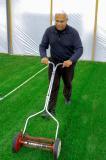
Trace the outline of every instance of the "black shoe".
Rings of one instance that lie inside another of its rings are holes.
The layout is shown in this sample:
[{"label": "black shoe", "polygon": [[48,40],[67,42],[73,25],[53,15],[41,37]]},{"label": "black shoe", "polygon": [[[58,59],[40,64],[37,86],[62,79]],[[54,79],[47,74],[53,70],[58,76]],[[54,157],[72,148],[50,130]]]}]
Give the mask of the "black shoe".
[{"label": "black shoe", "polygon": [[[43,117],[41,118],[50,118],[50,115],[45,111],[44,111],[41,116]],[[55,111],[48,111],[54,116],[55,116]]]},{"label": "black shoe", "polygon": [[69,105],[70,103],[71,105],[71,100],[69,99],[65,99],[65,104]]},{"label": "black shoe", "polygon": [[41,116],[43,118],[49,118],[51,116],[45,111],[44,111]]},{"label": "black shoe", "polygon": [[56,115],[54,110],[49,112],[55,117],[55,115]]}]

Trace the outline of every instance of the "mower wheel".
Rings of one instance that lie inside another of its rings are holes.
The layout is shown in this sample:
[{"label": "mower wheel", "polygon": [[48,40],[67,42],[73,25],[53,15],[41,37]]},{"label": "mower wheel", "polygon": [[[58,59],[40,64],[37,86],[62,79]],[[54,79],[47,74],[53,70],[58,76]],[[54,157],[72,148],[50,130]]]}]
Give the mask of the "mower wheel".
[{"label": "mower wheel", "polygon": [[61,148],[61,140],[58,138],[57,138],[54,143],[53,150],[54,160],[57,160],[60,154]]},{"label": "mower wheel", "polygon": [[23,145],[19,142],[22,140],[22,132],[19,132],[15,137],[13,140],[12,149],[13,152],[18,152],[22,146]]}]

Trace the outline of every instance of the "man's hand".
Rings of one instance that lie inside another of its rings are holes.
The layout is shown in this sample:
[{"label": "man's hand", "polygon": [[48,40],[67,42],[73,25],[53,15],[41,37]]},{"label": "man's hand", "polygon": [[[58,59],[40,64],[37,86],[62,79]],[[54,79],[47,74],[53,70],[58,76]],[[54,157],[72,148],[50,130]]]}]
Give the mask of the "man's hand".
[{"label": "man's hand", "polygon": [[47,59],[49,58],[45,57],[41,59],[41,63],[46,64],[47,65],[49,60]]},{"label": "man's hand", "polygon": [[72,65],[72,61],[71,60],[67,60],[63,62],[63,68],[66,67],[70,67]]}]

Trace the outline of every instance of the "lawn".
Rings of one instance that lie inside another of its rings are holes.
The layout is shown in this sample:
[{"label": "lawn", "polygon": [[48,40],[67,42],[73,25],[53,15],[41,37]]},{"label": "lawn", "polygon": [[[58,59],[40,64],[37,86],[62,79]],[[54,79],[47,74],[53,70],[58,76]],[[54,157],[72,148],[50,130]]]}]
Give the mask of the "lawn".
[{"label": "lawn", "polygon": [[[56,117],[60,123],[59,133],[58,137],[62,140],[62,147],[60,156],[58,160],[106,160],[106,100],[106,63],[95,62],[85,61],[81,61],[77,63],[75,72],[75,76],[73,82],[72,105],[64,105],[64,98],[62,94],[63,83],[61,82],[57,104],[56,113]],[[0,159],[5,160],[52,160],[53,156],[50,152],[46,151],[36,150],[38,149],[24,148],[24,147],[17,153],[12,153],[12,142],[14,137],[19,131],[23,129],[26,119],[29,115],[41,110],[43,108],[48,87],[48,83],[47,68],[43,72],[38,75],[7,97],[0,102],[0,114],[1,112],[0,121]],[[45,66],[45,65],[40,64],[40,58],[31,56],[15,56],[4,54],[0,54],[0,95],[1,97],[5,95],[16,87],[22,83]],[[55,123],[51,120],[44,120],[39,116],[36,118],[34,118],[29,122],[26,133],[27,131],[30,135],[38,137],[42,136],[50,138],[54,138],[56,128]]]}]

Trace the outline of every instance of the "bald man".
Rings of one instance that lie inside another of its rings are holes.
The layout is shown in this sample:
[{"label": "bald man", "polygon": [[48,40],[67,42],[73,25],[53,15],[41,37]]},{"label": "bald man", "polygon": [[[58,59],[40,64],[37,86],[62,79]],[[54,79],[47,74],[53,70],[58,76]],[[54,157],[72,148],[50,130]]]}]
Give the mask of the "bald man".
[{"label": "bald man", "polygon": [[[67,24],[68,18],[67,14],[65,13],[56,13],[55,16],[55,25],[51,26],[52,27],[47,28],[44,34],[40,45],[39,48],[41,59],[41,63],[45,64],[49,64],[48,63],[49,60],[53,62],[55,65],[59,63],[63,63],[63,66],[58,67],[56,72],[53,86],[49,103],[48,108],[49,112],[53,115],[55,115],[56,104],[57,100],[58,93],[60,82],[60,78],[62,78],[64,84],[63,93],[65,101],[65,104],[70,105],[71,105],[72,87],[72,82],[74,75],[74,71],[77,60],[80,58],[83,52],[83,49],[80,37],[77,31],[72,27]],[[49,65],[49,70],[48,74],[49,76],[49,80],[50,80],[52,72],[52,67],[53,66]],[[50,52],[51,56],[49,57],[47,57],[47,52],[46,52],[49,46],[50,46]],[[49,116],[45,111],[42,116],[44,117],[48,117]]]}]

